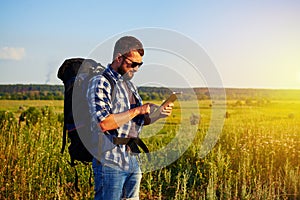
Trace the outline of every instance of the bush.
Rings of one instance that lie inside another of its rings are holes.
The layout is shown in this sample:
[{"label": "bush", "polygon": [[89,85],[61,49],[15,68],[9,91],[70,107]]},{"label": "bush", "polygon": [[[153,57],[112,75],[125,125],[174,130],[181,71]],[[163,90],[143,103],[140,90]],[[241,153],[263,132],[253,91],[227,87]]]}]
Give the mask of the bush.
[{"label": "bush", "polygon": [[19,118],[19,123],[23,121],[27,122],[26,123],[26,125],[35,125],[38,121],[40,117],[41,113],[40,110],[39,110],[35,107],[29,107],[28,109],[21,113],[20,117]]},{"label": "bush", "polygon": [[6,126],[9,128],[13,123],[15,120],[13,113],[8,111],[0,111],[0,127],[1,129]]}]

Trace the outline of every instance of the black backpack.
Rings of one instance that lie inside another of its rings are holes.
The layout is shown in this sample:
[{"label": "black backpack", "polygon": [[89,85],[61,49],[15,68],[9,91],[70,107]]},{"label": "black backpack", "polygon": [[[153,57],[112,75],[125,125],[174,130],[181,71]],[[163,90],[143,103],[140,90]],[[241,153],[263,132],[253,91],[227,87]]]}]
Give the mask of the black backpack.
[{"label": "black backpack", "polygon": [[[86,97],[86,93],[89,81],[93,76],[101,74],[106,69],[102,65],[91,59],[75,58],[66,59],[60,67],[58,71],[57,77],[63,81],[64,85],[64,116],[63,139],[61,153],[63,153],[67,142],[67,135],[70,142],[68,149],[70,156],[71,161],[69,162],[72,167],[76,165],[75,161],[79,161],[85,164],[87,164],[92,161],[93,157],[84,145],[78,133],[80,128],[80,133],[86,133],[91,136],[90,129],[91,118],[88,112],[88,105]],[[79,190],[78,185],[78,177],[77,172],[75,167],[75,186],[76,190]],[[110,82],[112,88],[114,87],[114,83],[111,78],[111,77],[104,74],[105,78]],[[76,124],[75,121],[75,115],[76,117]],[[81,112],[84,110],[85,112]]]}]

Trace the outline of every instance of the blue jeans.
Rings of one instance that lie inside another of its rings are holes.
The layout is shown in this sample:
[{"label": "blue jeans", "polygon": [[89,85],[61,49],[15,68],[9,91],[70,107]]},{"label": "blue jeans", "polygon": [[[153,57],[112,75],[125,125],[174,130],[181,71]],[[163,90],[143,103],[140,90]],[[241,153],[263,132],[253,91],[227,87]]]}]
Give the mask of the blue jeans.
[{"label": "blue jeans", "polygon": [[95,184],[94,188],[95,192],[95,200],[109,200],[132,199],[139,199],[139,195],[140,183],[142,176],[142,174],[136,158],[135,157],[131,157],[130,167],[130,171],[125,171],[120,169],[103,164],[98,161],[94,158],[93,161],[93,167]]}]

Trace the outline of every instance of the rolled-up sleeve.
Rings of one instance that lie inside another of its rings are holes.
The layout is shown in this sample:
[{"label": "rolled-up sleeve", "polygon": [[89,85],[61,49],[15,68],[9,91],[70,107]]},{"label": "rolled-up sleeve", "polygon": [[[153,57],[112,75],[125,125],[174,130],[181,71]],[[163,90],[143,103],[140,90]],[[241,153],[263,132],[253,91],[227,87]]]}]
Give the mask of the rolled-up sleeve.
[{"label": "rolled-up sleeve", "polygon": [[110,94],[111,87],[107,79],[101,75],[92,78],[90,81],[87,92],[87,97],[89,109],[89,111],[93,119],[99,123],[109,116],[112,112],[111,99],[111,92]]}]

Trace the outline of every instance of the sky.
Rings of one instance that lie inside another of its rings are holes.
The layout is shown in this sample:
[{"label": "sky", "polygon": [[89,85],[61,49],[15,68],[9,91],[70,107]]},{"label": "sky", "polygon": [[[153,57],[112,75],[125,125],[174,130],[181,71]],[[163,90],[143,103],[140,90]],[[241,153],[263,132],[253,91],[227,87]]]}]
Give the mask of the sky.
[{"label": "sky", "polygon": [[[2,0],[0,10],[0,84],[63,84],[56,76],[59,67],[66,58],[77,57],[88,57],[102,51],[104,47],[108,55],[112,55],[112,46],[118,36],[130,33],[137,35],[146,45],[145,64],[136,75],[133,81],[139,86],[143,85],[166,86],[170,87],[177,86],[210,86],[210,78],[217,77],[222,82],[222,86],[228,88],[257,88],[300,89],[300,0],[245,0],[211,1],[205,0],[177,1],[166,0],[140,1],[133,0],[129,1],[71,0],[62,1]],[[166,52],[157,50],[168,38],[172,38],[171,42],[173,46]],[[190,62],[188,56],[177,55],[183,49],[185,55],[191,55],[201,51],[203,55]],[[105,65],[109,63],[111,58],[99,53],[97,61]],[[183,45],[176,38],[196,44],[197,47],[190,48]],[[206,64],[213,68],[212,73],[206,73],[205,68]],[[197,74],[188,69],[195,67]],[[151,36],[145,36],[154,29]],[[103,48],[98,52],[96,48]],[[198,59],[207,60],[202,62]]]}]

